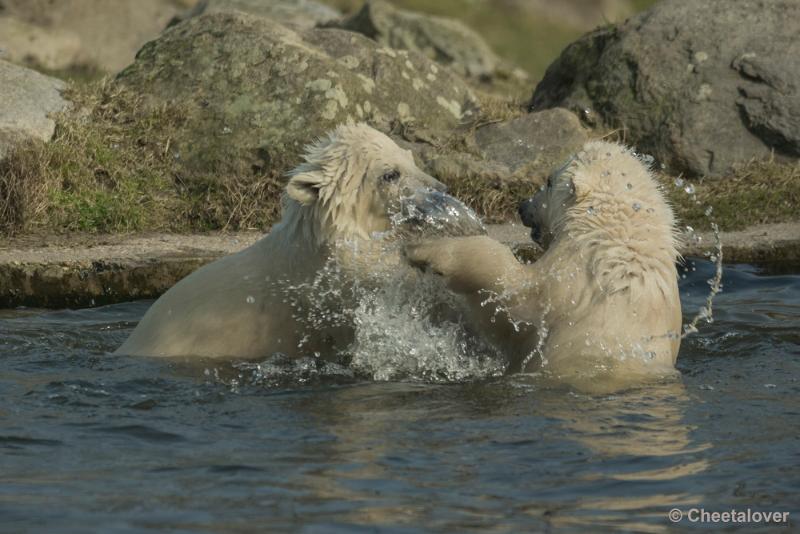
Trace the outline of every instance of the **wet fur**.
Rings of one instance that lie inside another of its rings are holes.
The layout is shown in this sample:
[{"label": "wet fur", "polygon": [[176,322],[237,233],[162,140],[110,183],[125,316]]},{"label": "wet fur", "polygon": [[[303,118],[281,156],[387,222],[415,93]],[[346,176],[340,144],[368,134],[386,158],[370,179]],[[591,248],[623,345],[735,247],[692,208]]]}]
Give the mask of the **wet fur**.
[{"label": "wet fur", "polygon": [[[225,357],[253,359],[279,352],[292,356],[335,353],[352,339],[352,325],[333,322],[327,323],[311,314],[321,311],[318,283],[323,270],[330,269],[333,274],[325,279],[333,305],[346,305],[348,284],[373,269],[397,267],[400,257],[384,255],[380,244],[370,240],[373,233],[390,229],[390,215],[402,195],[418,188],[444,188],[417,168],[410,152],[403,150],[386,136],[364,124],[347,124],[341,126],[307,149],[304,162],[291,172],[283,202],[283,216],[268,235],[247,249],[204,266],[179,282],[154,304],[128,339],[116,352],[123,354],[148,356]],[[382,178],[395,169],[399,177],[390,181]]]},{"label": "wet fur", "polygon": [[444,276],[451,288],[471,299],[475,322],[508,354],[510,370],[543,371],[589,389],[616,389],[649,377],[673,374],[680,341],[681,312],[675,263],[678,258],[675,222],[672,210],[646,166],[625,147],[601,141],[588,143],[552,177],[549,187],[537,197],[536,219],[547,250],[532,266],[519,263],[507,247],[487,237],[448,238],[409,246],[406,253],[411,262]]}]

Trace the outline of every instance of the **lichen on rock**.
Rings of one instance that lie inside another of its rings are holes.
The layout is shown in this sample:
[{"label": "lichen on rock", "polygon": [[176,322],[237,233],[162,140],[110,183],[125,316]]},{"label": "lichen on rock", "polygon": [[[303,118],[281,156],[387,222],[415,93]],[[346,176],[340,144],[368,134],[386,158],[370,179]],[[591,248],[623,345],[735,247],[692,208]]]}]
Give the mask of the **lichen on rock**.
[{"label": "lichen on rock", "polygon": [[430,71],[431,61],[415,52],[388,50],[361,35],[337,29],[292,30],[269,19],[237,12],[203,14],[177,25],[141,49],[135,62],[121,73],[116,82],[143,95],[154,107],[166,102],[180,102],[187,110],[186,131],[174,142],[184,165],[223,169],[233,163],[242,168],[289,168],[302,146],[343,121],[364,120],[386,133],[396,128],[424,130],[429,138],[447,138],[462,121],[468,120],[477,112],[477,101],[468,86],[453,72],[440,72],[437,79],[416,90],[401,74],[409,65],[421,72]]}]

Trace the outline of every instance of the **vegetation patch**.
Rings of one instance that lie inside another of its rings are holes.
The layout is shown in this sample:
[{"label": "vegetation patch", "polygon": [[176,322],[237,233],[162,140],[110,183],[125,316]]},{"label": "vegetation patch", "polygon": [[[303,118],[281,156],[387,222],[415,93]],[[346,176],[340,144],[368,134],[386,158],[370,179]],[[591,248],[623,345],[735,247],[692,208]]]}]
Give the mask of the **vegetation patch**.
[{"label": "vegetation patch", "polygon": [[56,132],[51,143],[29,142],[16,147],[0,165],[0,230],[7,234],[47,229],[51,231],[126,232],[148,230],[181,231],[193,230],[266,228],[278,217],[282,176],[269,172],[256,172],[252,169],[228,169],[227,176],[182,167],[179,154],[172,149],[172,142],[184,124],[185,112],[178,105],[145,106],[141,97],[103,80],[80,86],[71,86],[65,95],[74,108],[56,116]]},{"label": "vegetation patch", "polygon": [[[146,106],[141,97],[104,80],[69,88],[65,97],[74,103],[72,109],[57,116],[55,137],[50,143],[32,142],[16,147],[0,165],[0,231],[6,235],[49,232],[122,233],[148,231],[185,232],[252,229],[265,230],[279,218],[286,162],[273,162],[269,169],[214,165],[203,168],[184,166],[173,140],[179,138],[187,112],[178,105]],[[735,169],[727,178],[688,180],[667,176],[660,176],[681,223],[705,231],[713,220],[724,230],[737,230],[753,224],[798,220],[797,207],[800,203],[800,165],[771,160],[752,161]],[[515,219],[518,202],[536,193],[539,182],[521,177],[510,179],[480,165],[479,156],[466,141],[475,125],[513,118],[525,112],[519,100],[479,92],[482,110],[475,124],[460,132],[441,150],[475,158],[479,165],[443,166],[436,176],[449,186],[451,193],[465,202],[489,222],[503,222]]]},{"label": "vegetation patch", "polygon": [[741,230],[751,225],[795,221],[799,219],[798,208],[800,204],[800,163],[782,163],[769,159],[751,161],[736,167],[728,177],[687,181],[680,178],[662,176],[664,186],[682,224],[689,225],[696,229],[709,230],[711,222],[716,222],[723,231]]}]

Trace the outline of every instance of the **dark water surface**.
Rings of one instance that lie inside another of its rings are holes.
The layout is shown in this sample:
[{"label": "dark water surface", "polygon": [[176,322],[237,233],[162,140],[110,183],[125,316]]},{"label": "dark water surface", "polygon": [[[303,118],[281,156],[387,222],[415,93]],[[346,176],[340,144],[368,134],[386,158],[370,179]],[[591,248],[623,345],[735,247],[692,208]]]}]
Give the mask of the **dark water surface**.
[{"label": "dark water surface", "polygon": [[[298,366],[286,377],[218,364],[192,366],[109,355],[125,338],[150,303],[142,302],[76,311],[0,310],[0,528],[4,532],[236,532],[281,531],[326,532],[600,531],[617,530],[659,532],[676,528],[666,517],[670,509],[787,511],[796,530],[800,515],[800,274],[771,275],[753,266],[726,266],[724,291],[715,302],[715,322],[684,342],[678,364],[683,379],[612,395],[588,396],[516,376],[456,384],[363,381],[341,370],[323,375],[313,366]],[[713,266],[700,262],[681,284],[687,319],[704,301]],[[775,531],[776,526],[710,524],[705,530]],[[684,518],[677,526],[704,528]]]}]

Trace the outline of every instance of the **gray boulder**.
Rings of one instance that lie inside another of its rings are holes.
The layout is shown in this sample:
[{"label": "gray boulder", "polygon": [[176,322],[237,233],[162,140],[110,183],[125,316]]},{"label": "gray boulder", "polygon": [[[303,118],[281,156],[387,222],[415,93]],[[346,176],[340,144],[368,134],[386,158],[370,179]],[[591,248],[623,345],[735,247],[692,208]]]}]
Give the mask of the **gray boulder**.
[{"label": "gray boulder", "polygon": [[54,78],[46,76],[32,70],[0,60],[0,160],[4,158],[14,144],[30,139],[51,140],[55,130],[55,124],[49,114],[65,110],[69,103],[62,98],[63,82]]},{"label": "gray boulder", "polygon": [[291,27],[299,29],[309,29],[321,24],[330,23],[342,17],[341,13],[330,7],[312,0],[200,0],[193,8],[176,17],[170,22],[170,26],[205,13],[216,13],[235,10],[255,15],[266,17]]},{"label": "gray boulder", "polygon": [[117,72],[132,61],[137,50],[147,41],[158,35],[171,18],[185,9],[191,0],[0,0],[0,48],[8,48],[7,59],[50,68],[91,67],[110,72]]},{"label": "gray boulder", "polygon": [[390,48],[417,51],[465,76],[478,77],[485,77],[493,75],[500,65],[500,61],[479,34],[456,20],[398,9],[384,0],[368,0],[359,12],[334,25],[337,27],[360,33]]},{"label": "gray boulder", "polygon": [[336,29],[314,29],[296,32],[266,18],[235,12],[205,14],[175,26],[141,49],[135,62],[118,76],[117,82],[144,96],[149,104],[177,103],[183,107],[186,118],[182,136],[172,144],[184,165],[205,170],[224,169],[285,170],[295,162],[301,147],[345,120],[365,121],[386,132],[402,132],[408,138],[434,140],[448,138],[459,124],[475,116],[477,103],[472,93],[459,77],[418,54],[385,48],[359,34]]},{"label": "gray boulder", "polygon": [[30,64],[52,70],[64,69],[86,62],[82,52],[80,37],[73,32],[57,28],[46,28],[7,16],[0,16],[0,58],[18,64]]},{"label": "gray boulder", "polygon": [[[508,187],[512,184],[529,184],[515,188],[521,191],[543,184],[547,176],[571,154],[580,149],[589,138],[589,130],[582,126],[577,116],[561,107],[550,110],[531,113],[515,118],[478,127],[474,132],[463,134],[460,150],[448,151],[424,145],[411,146],[423,166],[431,173],[459,190],[459,184],[471,183],[475,187],[496,188]],[[507,215],[514,215],[513,209]]]},{"label": "gray boulder", "polygon": [[780,159],[800,157],[800,38],[800,2],[783,0],[675,0],[661,3],[621,24],[591,32],[569,46],[548,69],[533,95],[530,108],[537,110],[558,106],[567,107],[599,125],[624,129],[628,141],[650,154],[674,172],[712,176],[725,174],[735,163],[769,155],[773,150]]},{"label": "gray boulder", "polygon": [[578,117],[571,112],[562,108],[551,109],[527,114],[517,118],[480,127],[475,134],[475,140],[483,156],[487,159],[506,164],[512,173],[522,172],[541,176],[548,173],[563,160],[582,146],[589,138],[589,131],[583,127]]}]

